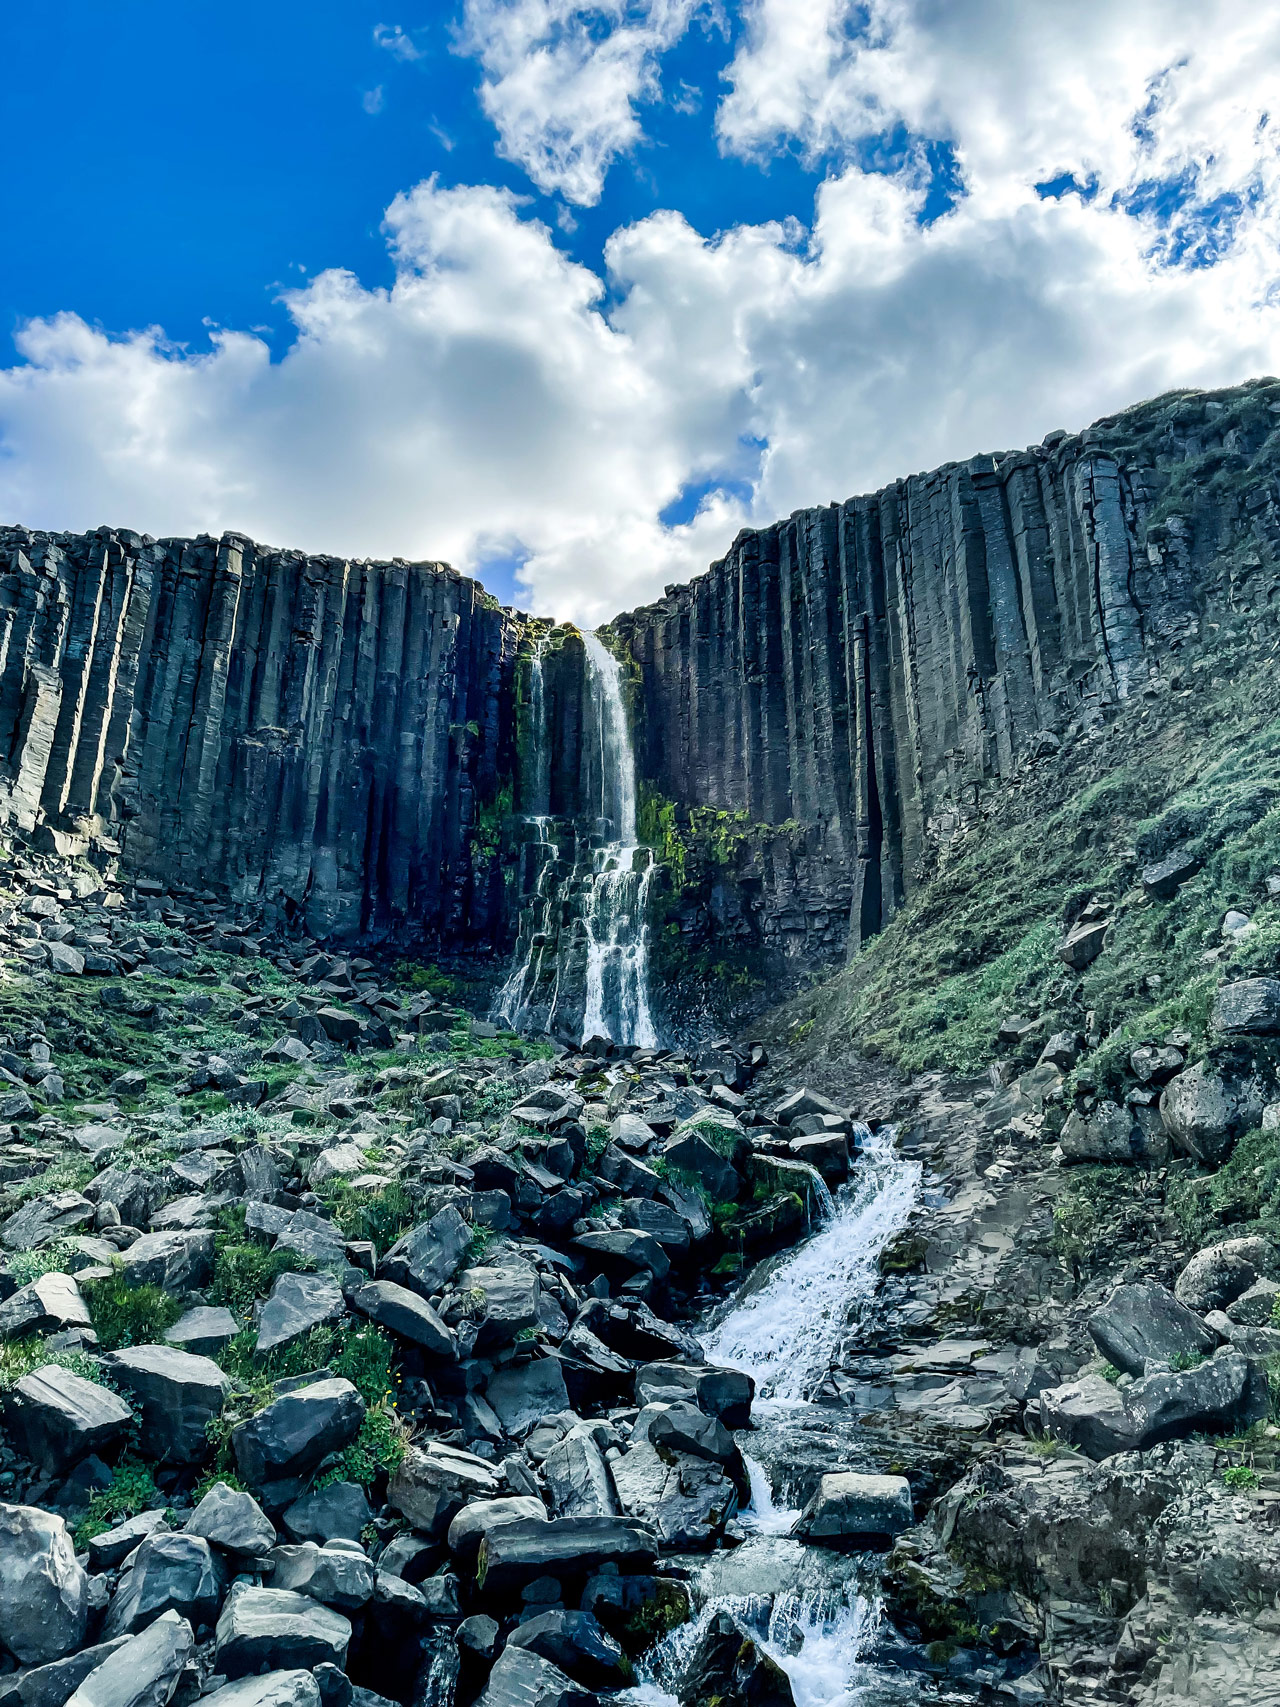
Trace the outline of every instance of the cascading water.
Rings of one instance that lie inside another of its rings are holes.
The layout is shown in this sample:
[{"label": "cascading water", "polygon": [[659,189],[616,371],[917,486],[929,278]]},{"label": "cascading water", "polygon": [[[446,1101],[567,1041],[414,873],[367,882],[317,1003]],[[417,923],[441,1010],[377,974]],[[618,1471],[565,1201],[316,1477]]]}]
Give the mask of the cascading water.
[{"label": "cascading water", "polygon": [[[712,1615],[723,1607],[739,1618],[788,1675],[797,1707],[854,1707],[874,1681],[865,1660],[880,1621],[878,1596],[864,1581],[867,1567],[789,1539],[797,1512],[776,1500],[765,1466],[746,1456],[753,1500],[739,1521],[749,1537],[735,1552],[711,1555],[692,1585],[698,1615],[659,1644],[647,1658],[634,1700],[645,1707],[676,1707],[678,1684]],[[874,1298],[879,1254],[904,1224],[920,1192],[921,1165],[897,1157],[891,1132],[875,1137],[863,1126],[855,1133],[862,1154],[858,1166],[811,1237],[777,1262],[768,1265],[701,1337],[707,1361],[744,1370],[756,1381],[756,1410],[768,1414],[801,1415]]]},{"label": "cascading water", "polygon": [[582,849],[574,824],[550,816],[551,770],[541,649],[530,659],[530,729],[525,796],[533,809],[525,814],[525,901],[512,968],[494,1003],[494,1017],[517,1029],[568,1030],[584,1043],[594,1035],[640,1047],[656,1047],[658,1039],[650,1005],[648,899],[654,868],[651,850],[638,844],[635,758],[622,694],[620,665],[595,633],[583,633],[584,671],[583,779],[594,833]]},{"label": "cascading water", "polygon": [[622,695],[620,664],[594,633],[584,633],[589,693],[598,745],[601,821],[609,838],[597,851],[583,914],[587,937],[586,995],[582,1033],[583,1042],[596,1035],[648,1048],[658,1045],[648,994],[648,892],[653,869],[651,852],[637,843],[635,759]]}]

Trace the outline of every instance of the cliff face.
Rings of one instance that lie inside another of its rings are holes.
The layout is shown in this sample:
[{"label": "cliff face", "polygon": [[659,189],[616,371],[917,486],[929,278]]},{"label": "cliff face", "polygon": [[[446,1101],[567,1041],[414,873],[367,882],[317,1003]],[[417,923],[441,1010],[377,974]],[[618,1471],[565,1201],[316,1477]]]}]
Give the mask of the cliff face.
[{"label": "cliff face", "polygon": [[[730,962],[825,963],[878,930],[912,886],[979,817],[985,792],[1155,679],[1178,672],[1209,625],[1245,621],[1277,594],[1280,382],[1264,381],[1229,392],[1175,394],[1027,451],[976,458],[743,535],[704,577],[611,624],[611,644],[627,658],[642,791],[640,832],[669,856],[654,895],[658,976],[719,978]],[[476,584],[437,564],[363,563],[260,548],[241,536],[161,541],[106,529],[80,536],[0,529],[0,812],[57,839],[105,836],[131,871],[194,887],[211,887],[345,941],[399,938],[454,947],[509,947],[521,884],[503,816],[530,810],[531,647],[543,638],[547,811],[572,817],[594,793],[582,731],[583,653],[576,635],[502,611]]]},{"label": "cliff face", "polygon": [[267,550],[239,536],[161,541],[107,529],[77,537],[0,528],[0,799],[13,822],[71,842],[104,834],[133,871],[197,888],[211,886],[299,921],[316,937],[368,938],[393,934],[459,943],[490,940],[500,925],[500,889],[471,851],[478,803],[492,797],[510,760],[515,626],[476,584],[437,564],[371,564]]},{"label": "cliff face", "polygon": [[703,578],[614,623],[641,668],[640,771],[662,795],[682,806],[743,810],[755,826],[789,824],[783,834],[757,829],[733,870],[719,874],[688,934],[738,934],[795,957],[828,958],[849,932],[854,944],[874,933],[952,838],[974,820],[983,792],[1162,674],[1178,671],[1206,625],[1243,617],[1275,596],[1280,535],[1280,381],[1262,381],[1230,392],[1171,394],[1071,437],[1058,433],[1028,451],[978,457],[741,536]]}]

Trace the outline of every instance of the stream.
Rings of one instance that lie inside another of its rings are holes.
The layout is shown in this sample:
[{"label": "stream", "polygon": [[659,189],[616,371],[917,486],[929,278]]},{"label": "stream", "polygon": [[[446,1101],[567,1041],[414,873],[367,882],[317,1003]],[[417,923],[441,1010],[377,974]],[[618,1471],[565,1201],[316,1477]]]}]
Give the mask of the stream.
[{"label": "stream", "polygon": [[[737,1548],[681,1561],[689,1571],[694,1617],[649,1651],[630,1699],[638,1707],[677,1707],[679,1681],[716,1610],[729,1609],[746,1625],[790,1679],[796,1707],[856,1707],[875,1691],[876,1702],[915,1700],[914,1692],[885,1694],[886,1674],[865,1662],[881,1623],[874,1559],[801,1544],[788,1534],[799,1512],[778,1495],[763,1465],[749,1455],[750,1434],[740,1437],[751,1481],[752,1502],[738,1517],[747,1539]],[[747,1371],[756,1381],[755,1420],[797,1419],[818,1409],[810,1401],[846,1343],[874,1308],[879,1254],[904,1224],[919,1195],[922,1169],[896,1155],[892,1130],[874,1137],[864,1126],[855,1131],[862,1158],[812,1234],[797,1247],[760,1265],[730,1304],[713,1314],[700,1337],[708,1362]]]}]

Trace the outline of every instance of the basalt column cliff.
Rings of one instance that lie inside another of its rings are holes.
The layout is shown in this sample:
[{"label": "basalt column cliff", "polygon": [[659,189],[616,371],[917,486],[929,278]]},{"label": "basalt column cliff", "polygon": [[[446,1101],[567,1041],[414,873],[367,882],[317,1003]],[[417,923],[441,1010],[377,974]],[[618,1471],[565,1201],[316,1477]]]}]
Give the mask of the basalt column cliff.
[{"label": "basalt column cliff", "polygon": [[[657,851],[657,878],[645,887],[659,984],[699,966],[713,979],[732,966],[828,963],[875,932],[999,783],[1156,679],[1178,673],[1210,625],[1255,620],[1276,590],[1279,382],[1263,381],[1222,393],[1176,393],[1027,451],[980,457],[742,535],[705,576],[601,631],[620,676],[636,761],[636,839]],[[48,837],[104,838],[134,873],[221,889],[326,939],[403,939],[507,951],[539,862],[512,858],[538,812],[576,814],[591,839],[588,655],[578,636],[503,610],[474,583],[437,564],[371,564],[264,549],[239,536],[161,541],[107,529],[80,536],[0,529],[0,799],[9,818]],[[552,765],[544,788],[528,771],[534,680]]]},{"label": "basalt column cliff", "polygon": [[840,504],[801,511],[765,530],[744,533],[704,577],[614,624],[641,669],[639,770],[666,799],[694,809],[692,850],[719,834],[719,860],[703,861],[703,925],[812,962],[874,934],[959,828],[976,816],[985,791],[1162,673],[1178,672],[1208,624],[1245,620],[1266,609],[1277,585],[1280,384],[1267,380],[1229,392],[1170,394],[1072,437],[1058,433],[1028,451],[977,457]]}]

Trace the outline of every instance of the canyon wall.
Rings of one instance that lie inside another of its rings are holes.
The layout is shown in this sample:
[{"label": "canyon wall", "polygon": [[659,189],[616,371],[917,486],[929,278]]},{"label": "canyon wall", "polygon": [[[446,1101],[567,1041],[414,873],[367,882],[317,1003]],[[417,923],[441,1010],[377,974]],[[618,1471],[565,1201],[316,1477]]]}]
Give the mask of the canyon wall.
[{"label": "canyon wall", "polygon": [[[611,623],[606,637],[627,666],[642,792],[641,833],[672,856],[654,894],[658,974],[721,976],[731,962],[821,966],[873,933],[953,839],[979,820],[985,793],[1152,681],[1185,668],[1206,623],[1252,622],[1277,596],[1280,382],[1260,381],[1228,392],[1173,394],[1029,450],[975,458],[742,535],[706,575]],[[582,649],[576,635],[504,611],[475,583],[438,564],[368,563],[263,548],[240,536],[161,541],[107,528],[79,536],[0,527],[0,815],[65,847],[96,840],[142,876],[223,892],[325,938],[507,949],[521,895],[510,812],[526,811],[531,646],[544,642],[552,812],[573,816],[590,793],[581,737]]]},{"label": "canyon wall", "polygon": [[512,762],[514,623],[477,584],[440,565],[360,562],[265,549],[240,536],[160,541],[108,528],[79,536],[0,528],[0,809],[13,822],[67,848],[102,840],[135,872],[197,889],[211,886],[301,924],[314,936],[356,939],[403,935],[460,945],[489,942],[502,928],[501,888],[490,861],[472,859],[478,803],[491,798]]},{"label": "canyon wall", "polygon": [[1280,381],[1262,381],[1227,392],[1170,394],[1073,436],[1057,433],[1029,450],[977,457],[741,535],[707,574],[613,624],[640,668],[640,771],[662,795],[681,806],[743,811],[756,829],[707,885],[700,917],[683,917],[685,934],[734,935],[808,964],[873,934],[954,837],[977,819],[983,795],[1038,752],[1053,748],[1161,673],[1177,672],[1207,622],[1248,619],[1275,599],[1280,538]]}]

